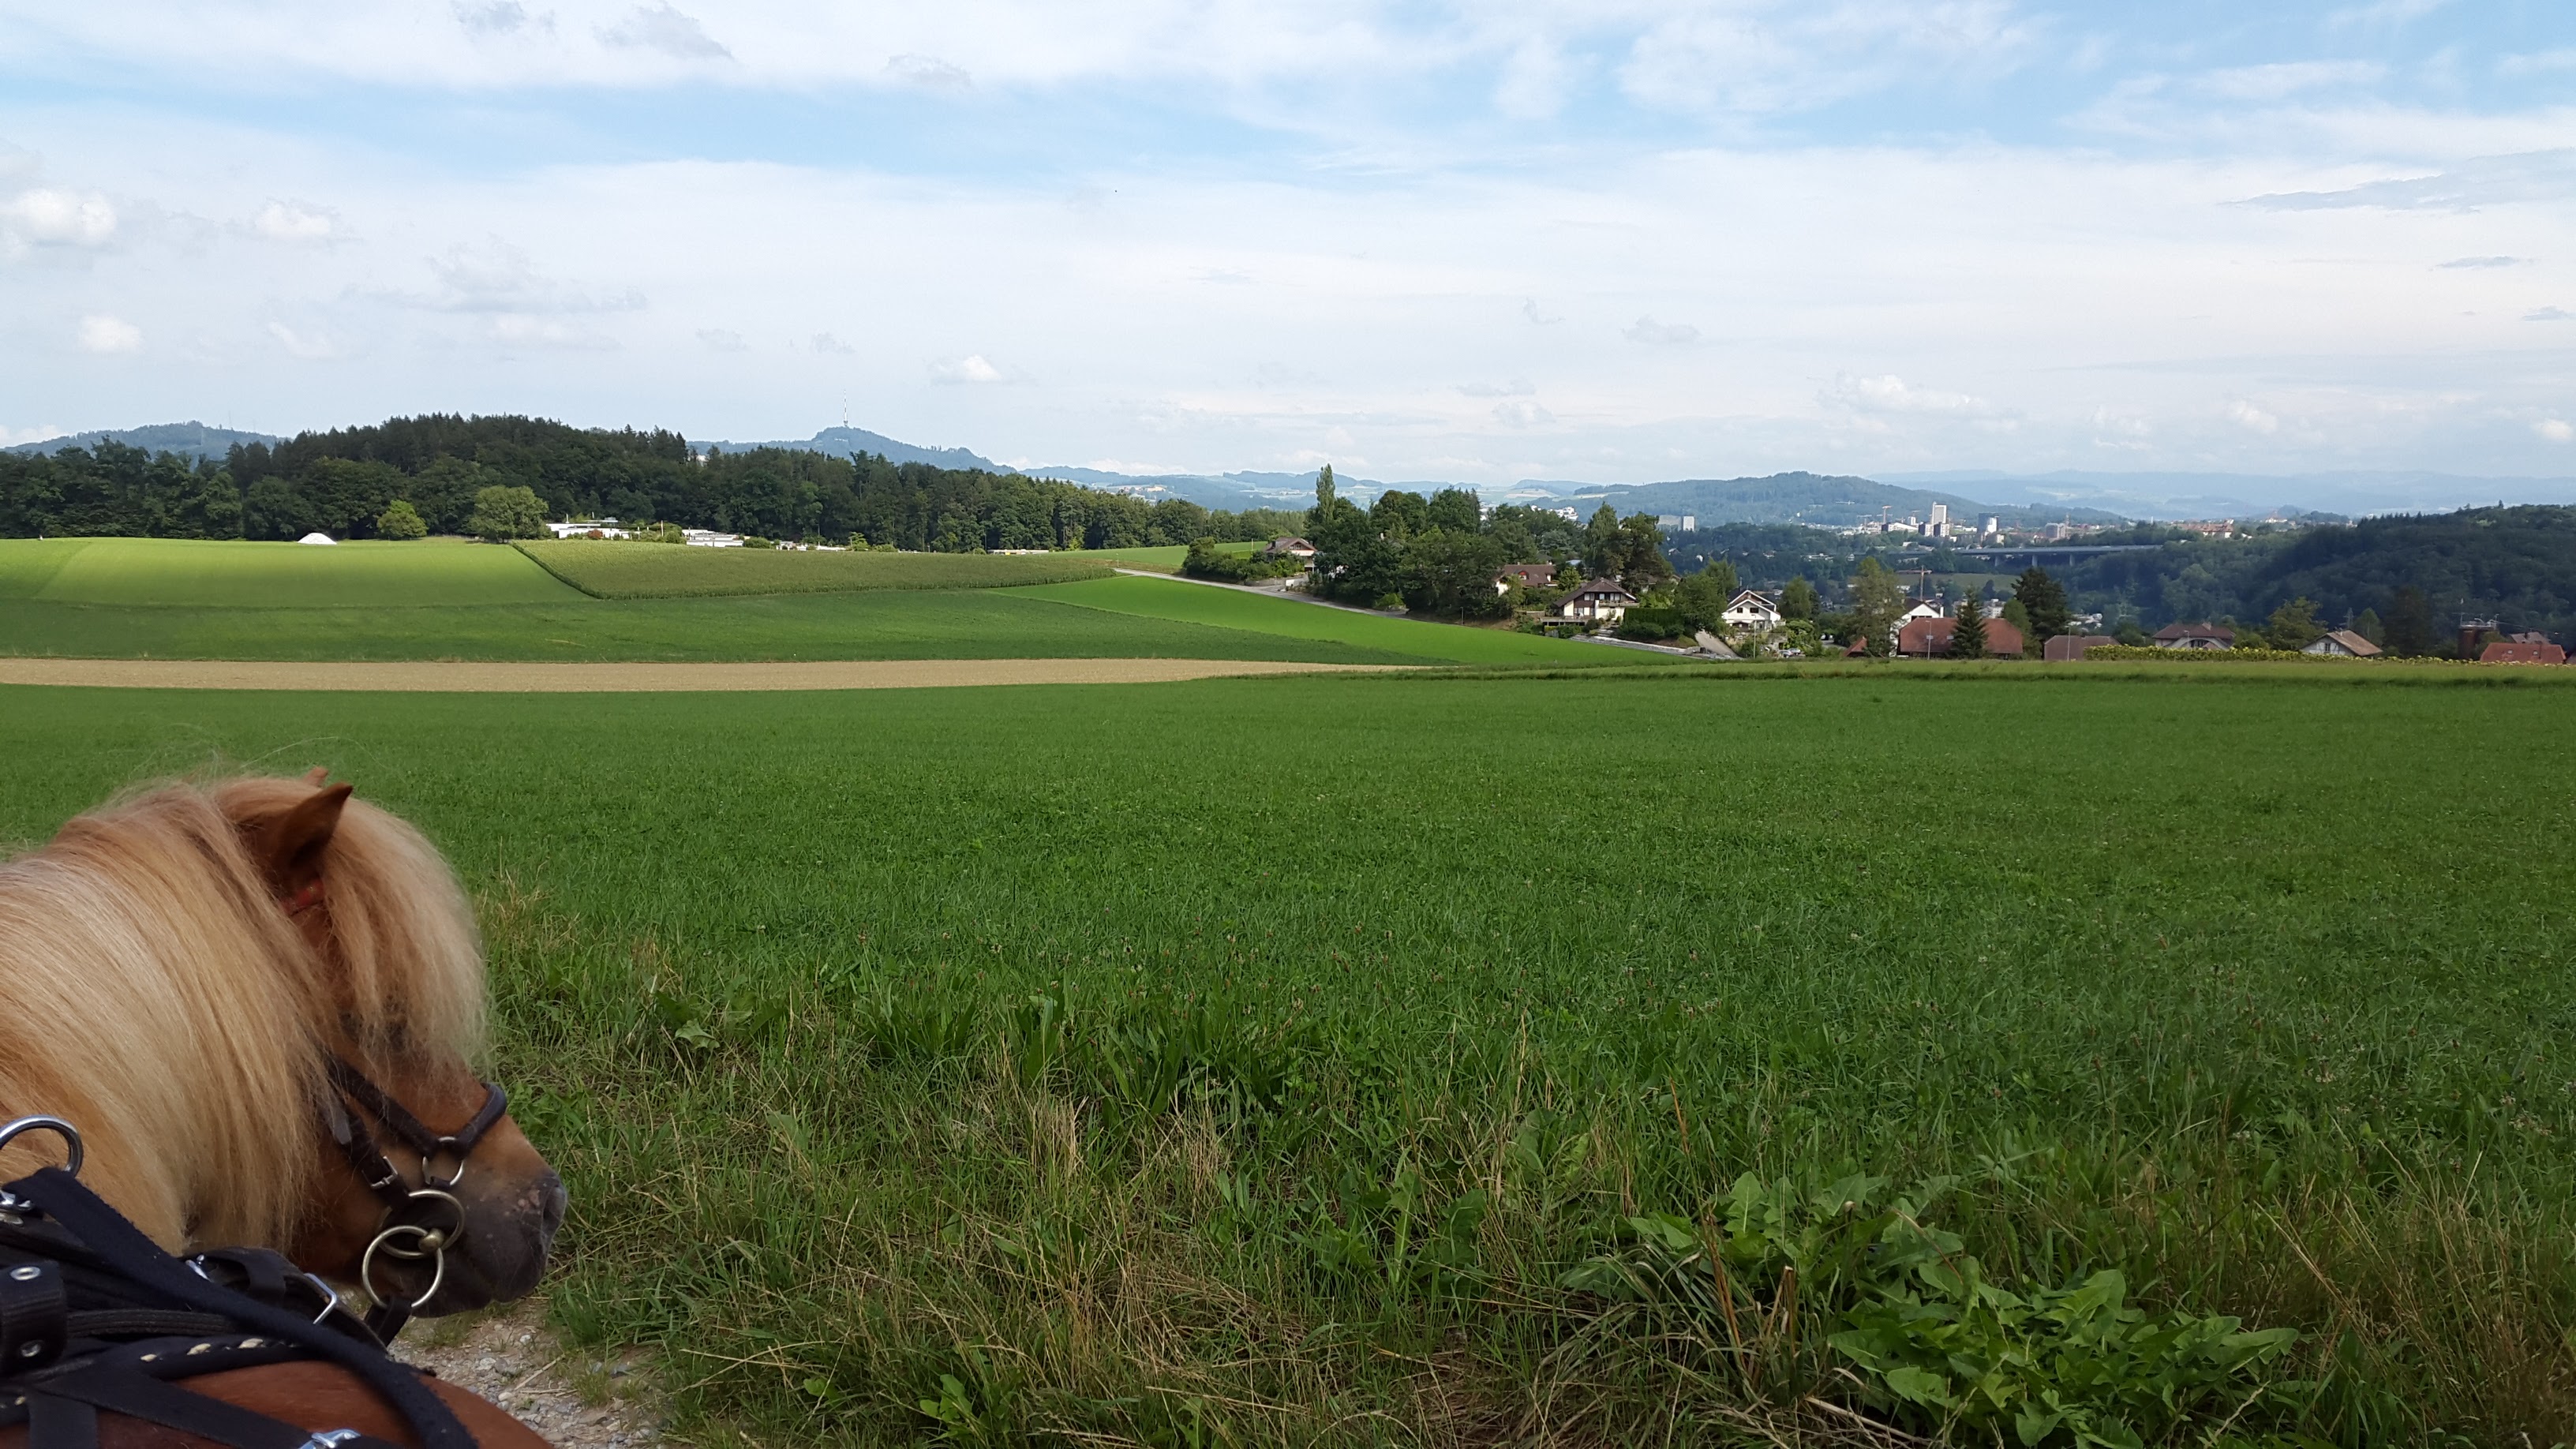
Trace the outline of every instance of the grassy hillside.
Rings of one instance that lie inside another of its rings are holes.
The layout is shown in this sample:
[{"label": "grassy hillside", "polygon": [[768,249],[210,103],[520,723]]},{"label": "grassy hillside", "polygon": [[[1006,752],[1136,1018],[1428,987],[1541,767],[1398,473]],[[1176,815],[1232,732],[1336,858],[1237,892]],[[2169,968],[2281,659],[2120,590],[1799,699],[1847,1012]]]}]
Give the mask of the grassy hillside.
[{"label": "grassy hillside", "polygon": [[403,543],[348,543],[327,547],[279,543],[128,538],[0,539],[0,600],[35,600],[71,604],[242,607],[390,607],[451,604],[533,604],[571,600],[579,595],[512,549],[444,540]]},{"label": "grassy hillside", "polygon": [[[2558,779],[2564,712],[2558,690],[2046,678],[2046,685],[1894,674],[1770,681],[1670,674],[1612,681],[1341,679],[839,695],[393,698],[0,690],[0,838],[31,840],[135,777],[229,757],[287,771],[327,762],[431,831],[479,894],[497,959],[499,1074],[574,1190],[553,1312],[579,1338],[655,1345],[697,1442],[1599,1443],[1855,1442],[1811,1397],[1953,1442],[2025,1442],[1959,1380],[1962,1365],[2158,1444],[2545,1444],[2575,1439],[2576,979],[2567,972],[2576,830],[2563,790],[2471,789],[2421,755],[2434,738],[2496,780]],[[640,788],[566,788],[566,759],[607,759]],[[2017,1295],[1958,1307],[1964,1273]],[[2284,771],[2283,740],[2334,768]]]},{"label": "grassy hillside", "polygon": [[1276,659],[1329,662],[1430,663],[1447,660],[1344,643],[1090,610],[1002,593],[966,590],[603,602],[566,591],[569,603],[466,607],[263,609],[192,609],[91,606],[0,599],[0,653],[73,658],[607,660],[815,660],[1051,657]]},{"label": "grassy hillside", "polygon": [[1312,640],[1332,640],[1368,648],[1474,663],[1557,663],[1575,665],[1633,664],[1656,656],[1496,629],[1472,628],[1386,616],[1182,582],[1120,576],[1098,581],[1012,590],[1015,595],[1056,601],[1102,611],[1190,622]]},{"label": "grassy hillside", "polygon": [[[1084,556],[1109,562],[1121,568],[1145,569],[1166,573],[1177,573],[1188,551],[1187,545],[1112,547],[1086,551]],[[1219,553],[1243,558],[1258,552],[1266,545],[1258,542],[1233,542],[1214,545]]]},{"label": "grassy hillside", "polygon": [[675,598],[887,590],[977,589],[1105,577],[1108,566],[1079,554],[1019,556],[717,549],[609,541],[572,540],[522,543],[518,550],[580,592],[603,599]]}]

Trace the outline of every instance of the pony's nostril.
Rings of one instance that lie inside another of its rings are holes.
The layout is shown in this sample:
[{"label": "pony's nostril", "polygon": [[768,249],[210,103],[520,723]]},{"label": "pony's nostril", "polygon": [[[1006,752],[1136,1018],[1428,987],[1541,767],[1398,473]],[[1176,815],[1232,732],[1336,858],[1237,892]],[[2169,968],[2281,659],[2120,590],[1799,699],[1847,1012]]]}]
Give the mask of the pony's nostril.
[{"label": "pony's nostril", "polygon": [[540,1208],[543,1236],[549,1244],[562,1223],[568,1209],[568,1193],[559,1176],[548,1170],[540,1184]]}]

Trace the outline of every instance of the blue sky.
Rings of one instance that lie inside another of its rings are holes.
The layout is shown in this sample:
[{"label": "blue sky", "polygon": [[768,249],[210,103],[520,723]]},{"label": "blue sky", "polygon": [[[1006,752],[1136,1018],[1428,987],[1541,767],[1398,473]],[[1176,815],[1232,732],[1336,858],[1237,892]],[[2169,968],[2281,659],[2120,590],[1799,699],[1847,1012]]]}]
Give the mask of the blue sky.
[{"label": "blue sky", "polygon": [[2405,469],[2576,476],[2576,5],[2525,0],[2055,6],[2001,0],[1428,4],[957,0],[942,7],[650,0],[0,4],[0,439],[190,417],[282,432],[423,410],[520,411],[734,438],[800,436],[839,420],[1017,462],[1199,470],[1337,465],[1379,478],[1630,480],[1775,471]]}]

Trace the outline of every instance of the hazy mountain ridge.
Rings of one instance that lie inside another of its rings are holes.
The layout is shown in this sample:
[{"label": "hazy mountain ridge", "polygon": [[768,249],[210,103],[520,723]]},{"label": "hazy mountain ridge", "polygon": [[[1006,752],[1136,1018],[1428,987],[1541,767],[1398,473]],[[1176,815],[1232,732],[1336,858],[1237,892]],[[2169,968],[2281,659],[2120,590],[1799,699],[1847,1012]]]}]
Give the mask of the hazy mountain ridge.
[{"label": "hazy mountain ridge", "polygon": [[1996,501],[2040,508],[2082,506],[2153,519],[2235,517],[2280,508],[2362,515],[2448,511],[2482,505],[2576,503],[2576,478],[2453,475],[2421,470],[2348,471],[2277,475],[2212,472],[2145,471],[2130,473],[2077,470],[2018,475],[1989,469],[1883,474],[1886,481],[1935,488],[1974,489]]},{"label": "hazy mountain ridge", "polygon": [[94,449],[102,441],[112,441],[153,453],[169,452],[192,458],[222,458],[237,444],[261,443],[274,444],[282,440],[272,435],[213,426],[194,421],[149,425],[135,428],[94,430],[11,446],[0,451],[49,455],[66,448]]}]

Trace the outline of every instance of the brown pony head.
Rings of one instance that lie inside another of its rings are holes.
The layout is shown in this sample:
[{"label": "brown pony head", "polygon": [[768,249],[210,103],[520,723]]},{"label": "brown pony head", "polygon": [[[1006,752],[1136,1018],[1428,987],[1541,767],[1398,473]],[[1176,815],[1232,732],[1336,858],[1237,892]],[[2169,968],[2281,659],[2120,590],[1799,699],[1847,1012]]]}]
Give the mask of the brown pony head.
[{"label": "brown pony head", "polygon": [[[386,1207],[333,1137],[334,1122],[374,1140],[411,1188],[456,1166],[429,1167],[375,1115],[349,1105],[331,1081],[335,1059],[365,1076],[436,1134],[457,1131],[484,1105],[485,1091],[471,1064],[482,1047],[485,979],[474,917],[450,869],[419,832],[315,773],[301,780],[249,777],[158,787],[72,821],[44,851],[0,866],[0,1110],[62,1115],[86,1134],[91,1185],[167,1247],[255,1244],[279,1249],[311,1272],[354,1283]],[[561,1181],[506,1116],[481,1138],[452,1190],[464,1217],[439,1290],[418,1311],[450,1313],[527,1293],[537,1282],[565,1206]],[[403,1299],[429,1290],[429,1263],[379,1257],[374,1286]],[[0,1178],[34,1166],[44,1148],[10,1148]]]}]

